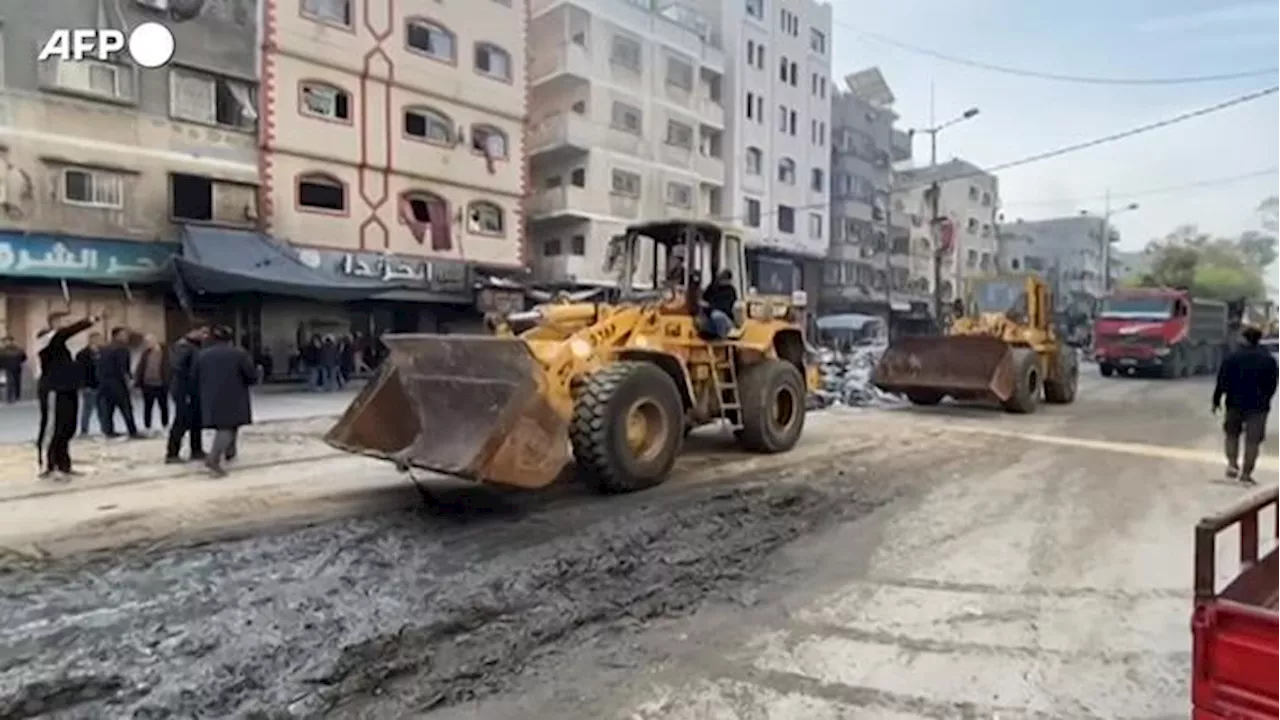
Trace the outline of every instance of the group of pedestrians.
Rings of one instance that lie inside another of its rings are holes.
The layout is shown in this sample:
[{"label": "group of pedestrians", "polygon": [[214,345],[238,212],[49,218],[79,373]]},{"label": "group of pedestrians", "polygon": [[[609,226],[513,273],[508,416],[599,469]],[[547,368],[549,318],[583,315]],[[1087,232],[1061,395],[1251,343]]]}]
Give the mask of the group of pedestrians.
[{"label": "group of pedestrians", "polygon": [[308,385],[313,391],[334,391],[343,389],[356,372],[368,370],[361,350],[350,337],[316,334],[299,350],[300,360],[306,369]]},{"label": "group of pedestrians", "polygon": [[[180,463],[183,438],[189,438],[189,461],[203,461],[214,477],[225,476],[224,462],[236,458],[239,427],[252,423],[250,388],[257,380],[257,370],[248,352],[234,345],[230,328],[196,325],[170,348],[164,347],[153,335],[146,335],[137,362],[132,364],[131,331],[128,327],[113,327],[109,342],[104,344],[101,332],[91,332],[84,347],[73,359],[66,341],[100,323],[96,316],[72,322],[66,313],[52,313],[47,327],[36,335],[40,368],[37,390],[41,421],[36,445],[41,449],[42,476],[63,482],[78,474],[72,469],[69,447],[77,429],[85,436],[95,415],[105,437],[116,438],[115,413],[121,414],[129,439],[147,437],[137,430],[131,394],[138,389],[143,403],[143,426],[149,431],[156,413],[161,427],[169,427],[165,463]],[[202,432],[205,428],[216,431],[210,452],[203,450]],[[170,401],[174,407],[170,424]],[[51,432],[46,446],[46,430]]]}]

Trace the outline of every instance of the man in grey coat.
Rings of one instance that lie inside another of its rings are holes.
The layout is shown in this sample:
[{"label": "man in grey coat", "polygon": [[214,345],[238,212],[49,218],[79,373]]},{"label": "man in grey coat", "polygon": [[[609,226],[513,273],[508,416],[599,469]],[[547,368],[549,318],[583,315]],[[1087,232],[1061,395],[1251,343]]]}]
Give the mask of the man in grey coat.
[{"label": "man in grey coat", "polygon": [[258,376],[250,353],[232,343],[232,331],[223,325],[213,329],[209,344],[199,352],[194,364],[193,378],[198,392],[203,427],[215,430],[212,446],[205,460],[205,465],[214,477],[224,477],[226,473],[222,466],[223,461],[233,460],[236,455],[239,428],[252,423],[251,400],[251,388]]}]

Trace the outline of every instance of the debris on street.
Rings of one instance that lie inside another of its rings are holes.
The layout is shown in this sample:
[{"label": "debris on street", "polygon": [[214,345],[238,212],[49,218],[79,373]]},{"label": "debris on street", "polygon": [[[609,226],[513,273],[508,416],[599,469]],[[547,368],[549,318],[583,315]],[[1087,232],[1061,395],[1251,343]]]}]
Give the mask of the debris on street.
[{"label": "debris on street", "polygon": [[829,407],[837,405],[883,407],[902,403],[900,396],[879,390],[871,383],[871,374],[887,346],[882,344],[850,348],[847,352],[824,348],[817,352],[822,383],[820,390],[815,393],[818,407]]}]

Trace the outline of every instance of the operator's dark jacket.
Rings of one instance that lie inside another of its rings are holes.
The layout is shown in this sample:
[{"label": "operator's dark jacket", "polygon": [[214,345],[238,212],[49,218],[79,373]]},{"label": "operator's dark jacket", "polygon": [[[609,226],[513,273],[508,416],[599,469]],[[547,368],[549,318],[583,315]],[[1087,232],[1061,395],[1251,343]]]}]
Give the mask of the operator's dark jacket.
[{"label": "operator's dark jacket", "polygon": [[1280,369],[1268,350],[1260,346],[1247,346],[1229,355],[1220,367],[1213,396],[1214,406],[1225,398],[1225,408],[1246,413],[1267,412],[1277,388],[1278,375]]},{"label": "operator's dark jacket", "polygon": [[720,281],[714,281],[705,289],[702,300],[713,310],[719,310],[732,318],[734,314],[734,308],[738,299],[735,287],[731,283]]}]

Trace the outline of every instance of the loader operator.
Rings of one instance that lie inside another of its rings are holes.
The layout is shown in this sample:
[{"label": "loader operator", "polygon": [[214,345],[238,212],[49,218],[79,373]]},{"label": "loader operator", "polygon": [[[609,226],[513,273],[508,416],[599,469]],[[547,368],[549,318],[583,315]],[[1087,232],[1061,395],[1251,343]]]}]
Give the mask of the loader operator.
[{"label": "loader operator", "polygon": [[702,295],[702,323],[704,332],[717,339],[726,339],[731,335],[736,326],[733,319],[734,309],[738,299],[731,272],[727,269],[721,269]]},{"label": "loader operator", "polygon": [[[1224,433],[1224,448],[1227,461],[1226,476],[1248,484],[1255,483],[1252,475],[1261,444],[1265,436],[1270,405],[1277,388],[1278,365],[1275,359],[1260,344],[1262,333],[1257,327],[1246,327],[1241,333],[1246,345],[1228,356],[1220,367],[1212,399],[1212,410],[1216,414],[1225,398]],[[1241,434],[1245,437],[1243,463],[1237,464]]]}]

